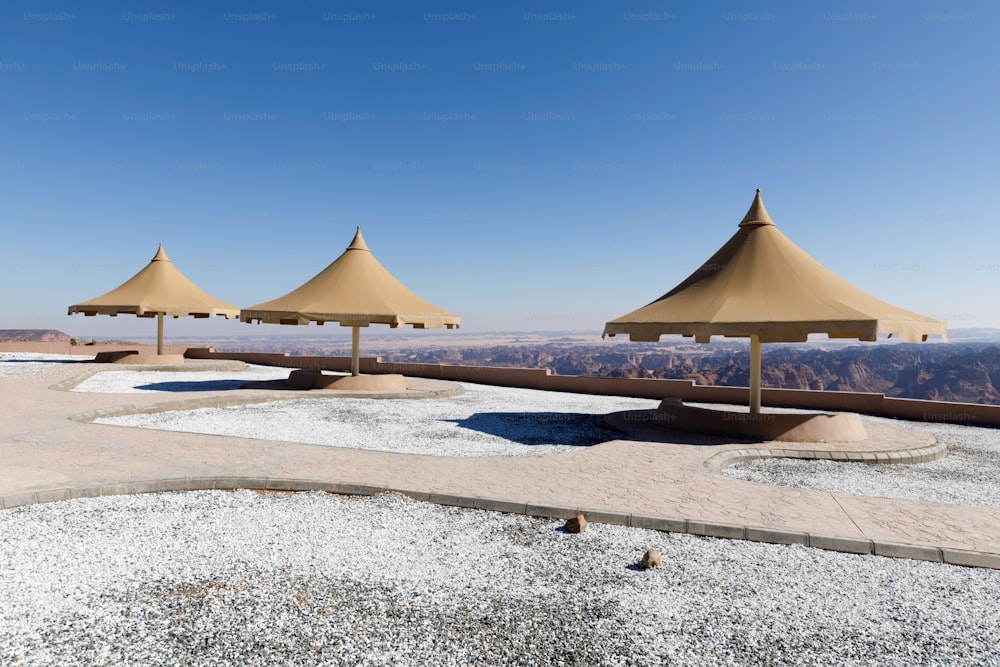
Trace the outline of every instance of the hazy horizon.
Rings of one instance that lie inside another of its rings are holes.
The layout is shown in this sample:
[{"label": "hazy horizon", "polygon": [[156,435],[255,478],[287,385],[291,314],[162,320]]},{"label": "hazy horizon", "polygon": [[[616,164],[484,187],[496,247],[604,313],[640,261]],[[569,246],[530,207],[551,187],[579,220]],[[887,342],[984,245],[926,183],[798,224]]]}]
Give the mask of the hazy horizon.
[{"label": "hazy horizon", "polygon": [[[459,345],[463,340],[486,339],[501,337],[535,337],[547,340],[563,338],[592,339],[594,343],[609,342],[632,342],[624,335],[602,339],[600,330],[492,330],[470,331],[465,329],[451,330],[442,329],[418,330],[409,328],[392,330],[387,327],[373,326],[362,330],[361,344],[363,349],[366,345],[388,341],[406,341],[418,345],[423,341],[446,342],[453,341]],[[326,325],[322,328],[310,326],[283,326],[267,327],[268,331],[257,333],[250,331],[228,335],[165,335],[165,344],[208,343],[215,341],[286,341],[340,344],[350,344],[350,328]],[[1000,328],[957,328],[948,331],[948,342],[1000,342]],[[130,336],[100,335],[63,329],[53,329],[81,341],[125,340],[140,343],[156,343],[155,325],[150,332]],[[866,343],[855,339],[831,339],[822,334],[813,334],[808,342],[841,345]],[[679,335],[664,335],[659,342],[694,342],[692,338],[686,339]],[[746,342],[746,339],[714,336],[712,342]],[[878,342],[900,343],[897,339],[880,336]],[[924,344],[942,342],[937,338],[931,338]],[[36,327],[24,330],[42,330]]]}]

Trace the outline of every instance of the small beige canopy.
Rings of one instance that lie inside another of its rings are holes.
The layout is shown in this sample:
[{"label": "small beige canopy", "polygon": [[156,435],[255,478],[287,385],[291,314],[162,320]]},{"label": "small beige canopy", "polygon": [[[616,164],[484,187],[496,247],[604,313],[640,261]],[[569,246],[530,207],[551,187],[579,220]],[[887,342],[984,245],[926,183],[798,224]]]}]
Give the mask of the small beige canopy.
[{"label": "small beige canopy", "polygon": [[633,341],[655,342],[664,334],[692,335],[699,342],[708,342],[712,335],[751,338],[751,409],[760,412],[760,342],[804,342],[810,334],[826,334],[832,338],[855,338],[865,341],[875,341],[878,334],[897,334],[905,342],[923,341],[930,335],[946,336],[946,323],[886,303],[844,281],[807,254],[777,229],[764,207],[758,190],[749,211],[740,223],[737,233],[701,267],[671,291],[646,306],[606,323],[604,335],[628,334]]},{"label": "small beige canopy", "polygon": [[150,263],[130,279],[110,292],[89,301],[70,306],[67,314],[82,313],[86,316],[128,314],[134,314],[139,317],[157,317],[158,354],[163,354],[163,316],[205,318],[213,316],[236,318],[239,314],[239,308],[211,297],[195,285],[175,267],[165,253],[161,244]]},{"label": "small beige canopy", "polygon": [[243,322],[258,322],[297,325],[315,322],[320,325],[328,321],[352,328],[352,375],[358,375],[359,328],[375,324],[387,324],[392,328],[408,325],[418,328],[457,328],[461,318],[436,307],[421,299],[405,287],[382,266],[372,254],[365,243],[359,226],[351,243],[342,255],[309,281],[282,297],[241,310],[240,317]]}]

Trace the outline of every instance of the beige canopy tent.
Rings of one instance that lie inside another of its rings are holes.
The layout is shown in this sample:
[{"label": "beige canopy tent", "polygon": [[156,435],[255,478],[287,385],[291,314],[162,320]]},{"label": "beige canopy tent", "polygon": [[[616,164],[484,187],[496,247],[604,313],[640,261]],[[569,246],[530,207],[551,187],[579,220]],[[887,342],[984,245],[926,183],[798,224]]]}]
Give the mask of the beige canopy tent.
[{"label": "beige canopy tent", "polygon": [[461,318],[434,306],[416,296],[387,271],[371,253],[364,240],[359,226],[352,241],[343,254],[318,274],[300,287],[279,298],[244,309],[239,314],[243,322],[255,321],[291,325],[332,322],[352,328],[352,375],[357,377],[359,369],[359,328],[375,324],[387,324],[392,328],[409,325],[415,328],[457,328]]},{"label": "beige canopy tent", "polygon": [[604,335],[628,334],[633,341],[656,342],[664,333],[696,337],[697,342],[708,342],[712,335],[751,338],[750,412],[760,412],[761,342],[805,342],[809,334],[826,334],[832,338],[856,338],[863,341],[875,341],[878,334],[898,335],[905,343],[926,340],[929,335],[946,336],[946,323],[890,305],[849,284],[808,255],[778,230],[765,209],[758,190],[752,204],[734,236],[702,266],[672,290],[650,304],[606,323]]},{"label": "beige canopy tent", "polygon": [[133,314],[139,317],[157,317],[157,355],[163,355],[163,316],[205,318],[218,315],[227,318],[238,318],[239,308],[216,299],[202,291],[177,269],[167,256],[161,244],[149,264],[127,281],[110,292],[89,301],[70,306],[67,314],[82,313],[86,316],[104,315]]}]

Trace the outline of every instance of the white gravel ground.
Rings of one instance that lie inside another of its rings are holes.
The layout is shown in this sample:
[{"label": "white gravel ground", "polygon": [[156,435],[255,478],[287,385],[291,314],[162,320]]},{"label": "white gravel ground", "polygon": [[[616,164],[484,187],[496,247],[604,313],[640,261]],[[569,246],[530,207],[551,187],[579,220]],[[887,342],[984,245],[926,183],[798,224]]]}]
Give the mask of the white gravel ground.
[{"label": "white gravel ground", "polygon": [[[22,665],[82,664],[87,665],[469,665],[732,665],[916,665],[998,664],[1000,572],[809,549],[705,538],[594,524],[580,536],[560,531],[561,522],[430,505],[395,495],[352,499],[327,495],[208,491],[67,501],[0,512],[0,663]],[[643,571],[636,563],[648,547],[661,551],[663,566]]]},{"label": "white gravel ground", "polygon": [[558,393],[470,384],[463,384],[464,394],[437,399],[394,400],[349,398],[306,398],[237,406],[133,415],[99,419],[99,423],[250,438],[266,437],[273,440],[440,456],[523,456],[549,454],[616,439],[620,434],[601,425],[598,416],[618,410],[654,408],[657,402],[648,400]]},{"label": "white gravel ground", "polygon": [[[487,664],[510,665],[780,665],[998,665],[1000,572],[749,542],[720,540],[594,524],[580,536],[560,531],[561,522],[430,505],[393,495],[362,499],[319,494],[261,494],[245,491],[162,494],[78,500],[0,511],[0,665],[446,665]],[[527,392],[521,404],[502,393],[487,399],[472,385],[466,396],[473,414],[559,410],[582,413],[587,407],[571,395]],[[49,372],[56,360],[15,359],[2,355],[0,376]],[[963,444],[995,432],[943,425],[923,425]],[[498,431],[525,439],[527,421],[486,425],[479,417],[472,430],[480,434]],[[643,571],[636,562],[650,546],[663,553],[663,566]],[[402,433],[419,429],[411,414],[392,415],[383,421],[408,423]],[[889,467],[883,478],[931,464]],[[958,471],[940,482],[942,489],[962,480]],[[611,412],[606,397],[585,397]],[[430,405],[424,401],[391,401],[392,405]],[[983,454],[995,471],[995,455]]]},{"label": "white gravel ground", "polygon": [[91,393],[167,393],[232,390],[241,388],[247,382],[286,379],[292,369],[252,365],[248,365],[244,371],[134,371],[103,371],[92,376],[74,387],[73,391]]},{"label": "white gravel ground", "polygon": [[31,375],[35,376],[44,375],[50,375],[56,372],[62,372],[66,364],[77,363],[92,361],[93,357],[77,355],[62,355],[31,353],[16,353],[0,352],[0,378],[7,378]]},{"label": "white gravel ground", "polygon": [[727,475],[748,481],[856,495],[875,496],[969,505],[1000,507],[1000,429],[944,424],[909,422],[866,417],[866,421],[893,423],[929,433],[948,445],[948,456],[937,461],[915,464],[869,464],[788,459],[764,459],[736,464],[725,471]]}]

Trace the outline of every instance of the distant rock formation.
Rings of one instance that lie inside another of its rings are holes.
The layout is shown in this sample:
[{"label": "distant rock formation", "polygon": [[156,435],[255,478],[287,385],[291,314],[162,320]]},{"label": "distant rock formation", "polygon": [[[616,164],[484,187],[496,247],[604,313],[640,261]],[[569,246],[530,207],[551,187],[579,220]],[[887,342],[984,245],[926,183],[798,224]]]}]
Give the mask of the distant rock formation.
[{"label": "distant rock formation", "polygon": [[0,342],[69,342],[72,338],[67,334],[57,330],[45,329],[0,329]]},{"label": "distant rock formation", "polygon": [[[916,344],[884,343],[872,344],[805,345],[777,344],[763,346],[762,379],[764,388],[777,388],[880,393],[893,397],[989,404],[1000,404],[1000,345],[992,343],[938,343]],[[546,368],[559,375],[585,375],[603,377],[685,379],[702,385],[747,386],[749,382],[749,354],[747,345],[732,341],[719,341],[704,345],[676,342],[599,345],[558,343],[448,349],[415,347],[381,354],[384,361]]]},{"label": "distant rock formation", "polygon": [[[767,344],[763,346],[762,381],[765,388],[799,389],[882,393],[891,397],[1000,405],[1000,342],[965,342],[905,344],[887,340],[876,343],[840,342],[821,340],[806,344]],[[384,362],[535,368],[546,368],[557,375],[583,375],[601,377],[683,379],[703,385],[749,386],[749,347],[744,340],[715,340],[706,345],[678,338],[657,343],[634,343],[620,339],[594,342],[553,338],[540,341],[536,338],[526,342],[515,341],[474,346],[410,343],[381,347],[375,342],[366,345],[362,354],[381,357]],[[295,342],[287,338],[278,341],[233,344],[225,347],[246,351],[264,351],[325,356],[345,356],[350,347],[342,342]]]},{"label": "distant rock formation", "polygon": [[0,329],[0,343],[67,343],[71,346],[140,345],[134,341],[111,339],[77,339],[61,331],[48,329]]}]

